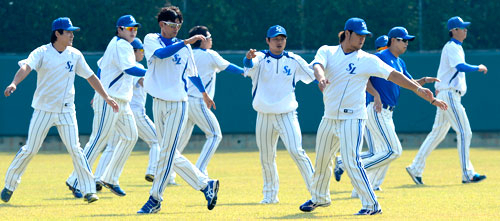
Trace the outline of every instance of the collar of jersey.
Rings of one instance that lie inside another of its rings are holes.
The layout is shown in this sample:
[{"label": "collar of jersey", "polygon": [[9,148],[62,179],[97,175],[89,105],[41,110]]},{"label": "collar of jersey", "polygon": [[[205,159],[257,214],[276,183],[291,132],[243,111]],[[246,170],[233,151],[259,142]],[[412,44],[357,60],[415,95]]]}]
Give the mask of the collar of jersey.
[{"label": "collar of jersey", "polygon": [[168,46],[178,41],[178,39],[176,37],[172,38],[168,39],[170,38],[165,38],[159,34],[159,36],[161,40],[165,45],[166,46]]},{"label": "collar of jersey", "polygon": [[382,54],[387,54],[384,56],[388,56],[390,59],[395,61],[399,59],[393,55],[390,51],[389,49],[385,49],[387,50],[383,50],[383,51],[379,53]]},{"label": "collar of jersey", "polygon": [[193,48],[196,49],[204,51],[207,51],[207,49],[199,48]]},{"label": "collar of jersey", "polygon": [[451,38],[450,42],[451,41],[454,42],[459,45],[462,45],[462,42],[458,41],[457,39]]},{"label": "collar of jersey", "polygon": [[286,53],[288,52],[284,51],[279,55],[276,55],[270,52],[270,50],[265,50],[265,51],[264,53],[269,56],[276,59],[280,59],[280,58],[284,56],[282,55],[286,55]]},{"label": "collar of jersey", "polygon": [[339,45],[341,49],[345,56],[346,54],[346,56],[354,52],[356,52],[356,50],[351,52],[345,53],[347,52],[344,52],[342,47],[343,46]]},{"label": "collar of jersey", "polygon": [[54,46],[53,43],[50,44],[51,46],[54,50],[55,51],[59,53],[60,54],[62,54],[67,48],[66,46],[66,49],[62,51],[58,51]]}]

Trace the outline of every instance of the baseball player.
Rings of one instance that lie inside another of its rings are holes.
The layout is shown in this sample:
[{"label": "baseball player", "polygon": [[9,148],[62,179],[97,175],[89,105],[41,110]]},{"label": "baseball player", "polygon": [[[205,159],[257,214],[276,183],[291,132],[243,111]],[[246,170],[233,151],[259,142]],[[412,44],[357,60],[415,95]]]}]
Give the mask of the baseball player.
[{"label": "baseball player", "polygon": [[389,39],[387,35],[383,35],[381,36],[380,36],[376,39],[375,44],[376,51],[379,52],[384,50],[388,48],[388,43]]},{"label": "baseball player", "polygon": [[345,25],[344,31],[339,33],[340,45],[336,46],[321,46],[310,66],[315,70],[315,75],[319,76],[318,85],[323,94],[323,99],[325,106],[325,112],[318,129],[316,144],[316,152],[315,171],[312,178],[311,191],[312,198],[300,206],[300,211],[309,212],[320,206],[329,206],[331,202],[329,188],[332,171],[332,158],[340,148],[342,159],[352,184],[359,195],[362,203],[362,209],[354,215],[373,215],[381,213],[382,211],[359,156],[367,113],[365,103],[365,96],[366,86],[370,76],[374,76],[387,79],[403,87],[411,90],[423,98],[431,102],[436,102],[431,91],[420,86],[386,64],[377,57],[361,50],[367,35],[371,35],[363,19],[357,18],[350,18]]},{"label": "baseball player", "polygon": [[[133,84],[134,76],[139,77],[145,75],[145,70],[137,66],[133,49],[130,43],[133,41],[140,26],[136,21],[132,15],[124,15],[117,20],[116,29],[116,35],[112,38],[107,47],[102,58],[98,59],[99,75],[101,80],[106,90],[117,102],[120,108],[120,112],[112,113],[101,98],[95,96],[93,102],[94,115],[92,132],[89,140],[84,149],[84,153],[88,160],[90,165],[93,165],[99,153],[101,153],[108,142],[108,138],[112,138],[115,133],[120,136],[120,142],[117,143],[113,154],[106,169],[99,178],[101,182],[115,194],[119,196],[124,196],[127,194],[119,187],[118,178],[122,171],[125,163],[137,140],[138,134],[134,117],[129,104],[131,100],[133,92]],[[77,191],[79,181],[76,179],[75,170],[67,180],[67,184],[73,189]]]},{"label": "baseball player", "polygon": [[[190,84],[188,87],[188,99],[189,107],[188,118],[185,130],[180,139],[180,143],[178,150],[182,153],[190,138],[195,125],[196,125],[204,132],[207,139],[202,149],[199,157],[196,163],[196,167],[200,169],[208,177],[207,166],[211,158],[215,152],[222,138],[222,133],[217,119],[211,110],[207,108],[203,100],[202,95],[194,85]],[[207,27],[203,26],[196,26],[189,30],[189,37],[200,34],[204,36],[207,41],[198,41],[192,45],[194,59],[200,77],[209,96],[214,100],[216,78],[216,74],[222,71],[226,71],[230,73],[239,74],[243,74],[243,69],[229,62],[220,56],[216,51],[212,50],[212,37]],[[172,172],[167,183],[175,185],[175,172]]]},{"label": "baseball player", "polygon": [[[373,155],[362,159],[363,165],[374,188],[380,190],[380,186],[384,179],[389,167],[390,162],[400,157],[402,153],[402,147],[396,132],[392,117],[393,111],[397,105],[400,92],[400,87],[392,82],[376,77],[370,77],[367,89],[367,111],[368,115],[366,127],[370,134],[372,141],[375,145]],[[407,70],[405,62],[399,56],[405,52],[409,42],[414,40],[415,36],[409,34],[405,27],[393,27],[388,34],[388,49],[374,54],[387,64],[403,74],[409,79],[413,79]],[[422,86],[427,83],[432,83],[440,80],[430,77],[424,77],[413,81]],[[340,161],[338,161],[335,170],[335,179],[339,180],[344,168]],[[432,104],[445,110],[446,106],[443,101],[438,99]],[[357,193],[353,192],[353,197],[357,197]]]},{"label": "baseball player", "polygon": [[451,39],[443,46],[437,77],[442,81],[435,84],[437,97],[443,100],[449,104],[451,108],[444,110],[437,109],[435,120],[432,130],[426,138],[420,148],[412,164],[405,169],[416,184],[423,184],[422,175],[425,166],[425,162],[430,153],[434,150],[445,137],[451,127],[456,131],[457,137],[457,145],[462,173],[462,183],[475,183],[486,179],[486,175],[481,175],[475,172],[472,164],[469,158],[469,151],[472,133],[468,118],[464,108],[461,103],[461,97],[465,95],[467,88],[465,77],[465,72],[473,72],[478,71],[486,74],[488,70],[487,67],[481,64],[477,66],[466,63],[462,44],[467,36],[467,28],[471,22],[464,22],[460,17],[456,16],[448,19],[447,26]]},{"label": "baseball player", "polygon": [[[159,147],[156,135],[156,130],[154,124],[146,114],[145,106],[147,95],[144,91],[143,84],[144,77],[133,77],[133,96],[130,104],[136,123],[138,131],[138,135],[143,141],[147,143],[150,148],[149,155],[149,163],[146,172],[145,179],[150,182],[152,182],[154,178],[154,172],[155,174],[159,155]],[[99,181],[112,156],[116,145],[119,142],[120,138],[119,134],[115,134],[112,139],[109,139],[108,144],[99,161],[95,174],[95,179]],[[143,44],[139,38],[135,38],[131,43],[132,47],[133,47],[137,66],[144,69],[144,66],[139,62],[143,60],[144,54]],[[101,182],[96,182],[97,187],[96,188],[99,192],[102,187]],[[119,174],[115,174],[117,177],[118,180]]]},{"label": "baseball player", "polygon": [[302,81],[307,84],[315,80],[314,72],[308,67],[308,63],[298,55],[284,50],[286,45],[287,35],[286,31],[280,24],[268,28],[266,41],[270,49],[257,52],[254,48],[249,50],[244,58],[245,76],[249,76],[252,80],[252,95],[253,99],[252,106],[257,111],[256,134],[257,145],[259,149],[263,176],[263,200],[259,203],[266,204],[273,204],[278,203],[279,178],[275,159],[278,138],[281,137],[284,144],[300,171],[308,190],[310,190],[311,178],[314,171],[311,161],[302,147],[301,133],[296,110],[298,106],[294,92],[296,83]]},{"label": "baseball player", "polygon": [[149,199],[137,213],[142,214],[157,213],[161,208],[162,195],[167,184],[167,179],[173,166],[177,173],[196,190],[200,190],[204,193],[208,209],[212,210],[216,205],[219,186],[219,181],[210,179],[191,163],[188,159],[181,155],[177,149],[180,137],[183,133],[188,115],[188,88],[186,77],[196,86],[201,93],[208,109],[216,105],[205,90],[203,83],[198,75],[190,44],[200,40],[207,41],[203,35],[196,35],[185,40],[175,38],[182,25],[183,17],[178,7],[174,6],[161,8],[157,18],[162,33],[151,33],[146,35],[144,42],[145,55],[148,62],[148,68],[144,83],[144,90],[154,98],[153,107],[154,121],[157,131],[157,136],[160,146],[160,156]]},{"label": "baseball player", "polygon": [[116,112],[119,108],[117,104],[106,92],[100,82],[86,62],[81,52],[72,46],[75,31],[81,28],[73,26],[69,18],[61,17],[53,21],[51,43],[39,47],[30,53],[27,59],[19,61],[20,68],[17,72],[12,82],[5,90],[4,94],[7,98],[17,89],[17,85],[22,82],[29,73],[33,70],[37,71],[37,87],[34,94],[32,104],[34,111],[29,128],[28,137],[25,145],[21,147],[7,171],[5,181],[5,187],[1,193],[1,199],[5,202],[9,201],[14,191],[21,181],[21,177],[30,161],[39,150],[50,128],[56,126],[61,138],[72,158],[76,176],[81,180],[80,187],[85,195],[83,199],[89,203],[98,200],[91,169],[80,148],[74,100],[75,91],[74,86],[75,73],[86,79],[93,88],[102,96],[102,100],[108,104]]}]

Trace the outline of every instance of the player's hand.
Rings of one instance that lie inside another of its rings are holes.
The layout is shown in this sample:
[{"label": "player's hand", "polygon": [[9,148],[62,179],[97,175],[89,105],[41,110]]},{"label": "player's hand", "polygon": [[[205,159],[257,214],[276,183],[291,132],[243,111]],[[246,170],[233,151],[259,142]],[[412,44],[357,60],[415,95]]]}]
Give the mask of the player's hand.
[{"label": "player's hand", "polygon": [[203,95],[203,99],[205,103],[206,104],[208,109],[211,109],[213,106],[214,111],[216,108],[214,101],[210,98],[206,92],[204,92]]},{"label": "player's hand", "polygon": [[138,84],[142,87],[144,87],[143,83],[144,81],[144,77],[142,77],[138,80]]},{"label": "player's hand", "polygon": [[251,59],[255,58],[256,56],[255,54],[256,50],[254,49],[250,49],[246,54],[246,58],[250,60]]},{"label": "player's hand", "polygon": [[419,87],[416,91],[415,93],[423,98],[428,101],[430,101],[434,100],[434,97],[432,92],[427,88]]},{"label": "player's hand", "polygon": [[119,109],[118,105],[115,100],[108,96],[109,97],[105,98],[104,99],[108,105],[110,105],[115,113],[116,113],[120,110]]},{"label": "player's hand", "polygon": [[374,108],[377,113],[381,113],[382,108],[382,104],[380,96],[375,96],[374,99]]},{"label": "player's hand", "polygon": [[198,41],[200,40],[202,41],[206,40],[205,36],[204,36],[200,34],[196,35],[195,35],[189,38],[184,40],[184,42],[186,45],[189,44],[193,44]]},{"label": "player's hand", "polygon": [[424,83],[430,83],[439,82],[441,81],[437,78],[431,77],[424,77]]},{"label": "player's hand", "polygon": [[328,79],[323,78],[318,81],[318,86],[320,91],[323,92],[326,87],[330,82],[329,83]]},{"label": "player's hand", "polygon": [[440,91],[436,89],[435,92],[436,97],[438,95]]},{"label": "player's hand", "polygon": [[477,71],[482,72],[485,74],[487,74],[488,70],[486,66],[482,64],[481,64],[477,67],[479,67],[479,70]]},{"label": "player's hand", "polygon": [[15,84],[13,83],[12,83],[8,86],[7,87],[4,92],[4,95],[7,97],[11,95],[17,88]]},{"label": "player's hand", "polygon": [[441,109],[442,110],[447,110],[448,106],[449,105],[445,104],[447,103],[439,99],[435,98],[431,103],[433,105]]},{"label": "player's hand", "polygon": [[92,107],[94,99],[91,99],[90,104]]}]

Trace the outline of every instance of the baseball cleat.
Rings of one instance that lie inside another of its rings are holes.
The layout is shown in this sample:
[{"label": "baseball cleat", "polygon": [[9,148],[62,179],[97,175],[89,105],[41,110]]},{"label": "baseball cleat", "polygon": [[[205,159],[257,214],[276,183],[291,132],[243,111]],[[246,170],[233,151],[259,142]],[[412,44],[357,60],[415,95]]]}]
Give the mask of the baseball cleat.
[{"label": "baseball cleat", "polygon": [[480,182],[485,179],[486,179],[486,175],[475,174],[471,180],[466,181],[462,181],[462,183],[466,184],[467,183],[476,183]]},{"label": "baseball cleat", "polygon": [[119,185],[110,184],[103,181],[100,182],[102,182],[104,187],[108,188],[110,191],[116,195],[120,196],[124,196],[126,195],[125,191],[121,189]]},{"label": "baseball cleat", "polygon": [[279,200],[277,199],[272,200],[270,199],[264,199],[259,203],[262,204],[275,204],[279,203]]},{"label": "baseball cleat", "polygon": [[161,202],[157,200],[154,199],[153,196],[150,196],[148,200],[144,205],[139,211],[136,212],[139,214],[149,214],[156,213],[161,210]]},{"label": "baseball cleat", "polygon": [[414,182],[418,185],[422,185],[424,184],[421,177],[414,175],[414,174],[411,169],[410,167],[406,167],[406,170]]},{"label": "baseball cleat", "polygon": [[201,190],[204,194],[207,201],[207,206],[208,210],[212,210],[215,206],[217,201],[217,196],[219,188],[219,180],[209,180],[208,183],[207,187],[206,187],[202,190]]},{"label": "baseball cleat", "polygon": [[103,187],[103,185],[101,181],[96,181],[96,191],[101,191]]},{"label": "baseball cleat", "polygon": [[382,191],[381,187],[376,187],[372,190],[377,191]]},{"label": "baseball cleat", "polygon": [[309,200],[307,201],[299,207],[300,210],[304,212],[312,212],[315,208],[320,207],[326,207],[330,206],[331,203],[319,204],[313,203],[312,200]]},{"label": "baseball cleat", "polygon": [[181,185],[175,182],[177,181],[173,180],[171,180],[167,182],[167,186],[179,186]]},{"label": "baseball cleat", "polygon": [[337,156],[335,159],[335,167],[334,171],[335,177],[335,179],[338,183],[341,179],[341,177],[344,172],[344,171],[340,166],[339,162],[340,160],[340,156]]},{"label": "baseball cleat", "polygon": [[1,200],[5,202],[8,202],[10,199],[13,193],[13,191],[11,191],[6,188],[4,188],[1,193]]},{"label": "baseball cleat", "polygon": [[68,187],[70,191],[72,191],[73,196],[76,198],[82,198],[83,196],[80,190],[77,189],[72,187],[67,181],[66,184]]},{"label": "baseball cleat", "polygon": [[89,203],[89,204],[98,200],[99,199],[97,195],[94,193],[89,193],[85,195],[84,200],[84,201]]},{"label": "baseball cleat", "polygon": [[373,210],[362,209],[355,214],[353,215],[371,215],[382,214],[382,210],[380,209],[375,211]]},{"label": "baseball cleat", "polygon": [[145,176],[145,180],[149,182],[153,182],[154,180],[154,175],[150,174],[146,174]]}]

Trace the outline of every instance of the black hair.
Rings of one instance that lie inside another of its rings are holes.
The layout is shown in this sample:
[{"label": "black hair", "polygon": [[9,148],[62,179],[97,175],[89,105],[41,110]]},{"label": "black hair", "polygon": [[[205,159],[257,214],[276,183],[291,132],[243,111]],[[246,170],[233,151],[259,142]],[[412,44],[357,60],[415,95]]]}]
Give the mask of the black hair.
[{"label": "black hair", "polygon": [[389,46],[390,48],[391,44],[393,38],[389,38],[387,45],[388,48]]},{"label": "black hair", "polygon": [[451,30],[449,32],[449,36],[450,38],[453,37],[453,34]]},{"label": "black hair", "polygon": [[64,32],[64,30],[62,29],[59,29],[52,31],[51,38],[51,43],[53,43],[57,41],[57,37],[55,33],[56,31],[60,34],[63,34]]},{"label": "black hair", "polygon": [[179,22],[182,23],[183,21],[183,17],[181,12],[179,8],[175,6],[167,6],[169,7],[164,7],[160,9],[160,11],[157,16],[157,20],[158,22],[162,21],[166,21],[175,22],[176,19],[179,19]]},{"label": "black hair", "polygon": [[[205,26],[195,26],[189,30],[189,37],[200,34],[206,37],[207,37],[208,33],[208,28]],[[199,48],[201,45],[201,40],[199,40],[192,44],[193,49],[194,48]]]},{"label": "black hair", "polygon": [[[346,35],[345,37],[345,31],[341,31],[341,33],[340,31],[338,35],[339,39],[339,43],[342,43],[345,39]],[[349,32],[351,35],[353,31],[351,30],[346,30],[349,31]]]}]

